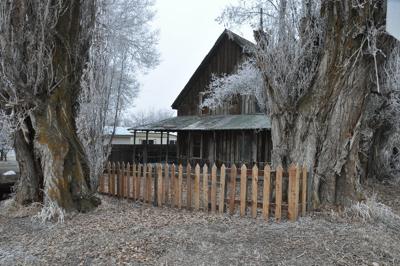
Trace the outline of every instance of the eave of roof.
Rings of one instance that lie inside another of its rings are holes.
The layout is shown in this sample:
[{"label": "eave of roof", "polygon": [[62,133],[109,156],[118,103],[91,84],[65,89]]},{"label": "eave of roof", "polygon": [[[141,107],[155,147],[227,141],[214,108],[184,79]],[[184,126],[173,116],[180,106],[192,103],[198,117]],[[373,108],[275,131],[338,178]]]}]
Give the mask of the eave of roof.
[{"label": "eave of roof", "polygon": [[173,109],[177,109],[178,105],[180,101],[185,95],[191,83],[195,81],[195,80],[201,72],[203,67],[208,63],[214,53],[215,52],[222,41],[226,36],[242,48],[244,53],[250,54],[250,50],[255,47],[255,44],[249,41],[227,29],[225,29],[219,37],[211,49],[189,80],[183,89],[180,93],[176,98],[171,106]]},{"label": "eave of roof", "polygon": [[247,114],[245,115],[221,115],[199,116],[180,116],[164,120],[139,127],[132,128],[129,130],[158,131],[206,131],[229,130],[246,130],[269,129],[271,128],[271,124],[269,116],[262,114]]}]

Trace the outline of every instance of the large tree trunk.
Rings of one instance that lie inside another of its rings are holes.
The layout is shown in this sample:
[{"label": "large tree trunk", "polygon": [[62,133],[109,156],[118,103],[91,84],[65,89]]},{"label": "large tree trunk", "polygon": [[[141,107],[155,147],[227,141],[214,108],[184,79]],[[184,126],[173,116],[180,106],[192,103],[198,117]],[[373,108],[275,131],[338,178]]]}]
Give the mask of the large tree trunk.
[{"label": "large tree trunk", "polygon": [[75,122],[76,102],[80,87],[80,79],[82,74],[84,63],[87,56],[88,46],[82,45],[81,35],[80,0],[64,1],[65,10],[61,13],[54,31],[54,49],[52,61],[52,67],[55,73],[55,83],[52,89],[39,97],[40,102],[34,110],[26,120],[26,125],[23,136],[21,131],[17,134],[16,147],[18,160],[21,171],[21,178],[18,188],[16,198],[20,203],[25,203],[40,200],[40,188],[45,192],[44,199],[56,202],[58,206],[68,211],[75,210],[84,212],[90,210],[99,203],[91,191],[88,165],[84,150],[77,135]]},{"label": "large tree trunk", "polygon": [[[314,179],[313,198],[315,208],[321,204],[339,204],[346,205],[361,197],[360,184],[360,177],[365,175],[360,164],[360,131],[368,103],[367,99],[371,92],[376,92],[374,57],[363,53],[368,43],[365,39],[368,30],[366,22],[372,20],[377,28],[385,24],[385,1],[366,2],[363,9],[351,6],[353,1],[323,1],[321,15],[325,21],[326,33],[324,38],[320,43],[323,47],[318,69],[312,86],[307,93],[297,102],[296,106],[287,106],[283,108],[278,103],[283,99],[276,99],[270,87],[268,94],[272,103],[271,114],[272,123],[273,159],[273,164],[287,164],[291,162],[302,162],[311,167]],[[391,47],[390,41],[380,39],[378,45],[387,55]],[[382,68],[383,60],[378,58],[377,65],[378,69]]]}]

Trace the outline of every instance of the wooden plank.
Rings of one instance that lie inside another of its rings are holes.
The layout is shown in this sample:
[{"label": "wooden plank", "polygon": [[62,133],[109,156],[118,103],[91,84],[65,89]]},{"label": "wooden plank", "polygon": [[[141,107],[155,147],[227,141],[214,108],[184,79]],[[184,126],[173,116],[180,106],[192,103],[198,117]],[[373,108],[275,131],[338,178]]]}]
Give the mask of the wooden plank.
[{"label": "wooden plank", "polygon": [[217,167],[215,164],[212,166],[211,177],[212,182],[211,185],[211,212],[214,213],[216,212],[216,202],[217,184]]},{"label": "wooden plank", "polygon": [[129,199],[130,197],[131,188],[130,190],[131,183],[131,169],[130,164],[128,161],[126,168],[126,198]]},{"label": "wooden plank", "polygon": [[301,199],[302,205],[302,216],[304,216],[306,215],[307,199],[307,169],[305,165],[304,165],[302,169],[302,201]]},{"label": "wooden plank", "polygon": [[[138,202],[141,198],[141,191],[142,181],[141,183],[142,177],[142,164],[139,163],[137,166],[137,173],[136,184],[135,188],[136,188],[135,196],[135,200],[138,200]],[[144,170],[143,171],[144,173]]]},{"label": "wooden plank", "polygon": [[275,196],[275,220],[278,222],[280,222],[281,218],[282,200],[282,180],[283,170],[282,166],[278,166],[276,170],[276,177]]},{"label": "wooden plank", "polygon": [[108,178],[107,185],[107,193],[110,194],[111,194],[110,191],[110,186],[112,178],[111,166],[111,162],[108,162],[107,167]]},{"label": "wooden plank", "polygon": [[230,181],[230,185],[231,185],[229,205],[230,213],[232,216],[235,212],[235,205],[236,189],[236,185],[237,169],[235,164],[233,164],[231,168]]},{"label": "wooden plank", "polygon": [[137,176],[137,164],[134,162],[133,161],[132,168],[132,182],[131,186],[132,192],[132,199],[135,200],[136,198],[136,188],[137,180],[136,182]]},{"label": "wooden plank", "polygon": [[177,178],[176,175],[175,168],[176,170],[175,164],[172,164],[171,169],[171,189],[171,198],[172,202],[171,203],[171,207],[173,207],[177,206],[177,198],[176,200],[177,194],[177,188],[176,188],[178,183],[176,179]]},{"label": "wooden plank", "polygon": [[195,168],[195,172],[194,189],[194,208],[197,212],[199,210],[200,206],[200,167],[198,163]]},{"label": "wooden plank", "polygon": [[240,189],[240,215],[242,218],[245,214],[246,210],[246,206],[247,188],[247,168],[245,164],[243,164],[241,168],[241,172]]},{"label": "wooden plank", "polygon": [[271,169],[269,165],[267,164],[264,168],[264,177],[263,196],[263,218],[268,221],[269,215],[270,195],[270,177]]},{"label": "wooden plank", "polygon": [[116,187],[117,197],[120,197],[121,195],[121,182],[122,184],[121,179],[121,166],[120,162],[117,162],[117,170]]},{"label": "wooden plank", "polygon": [[203,169],[203,210],[207,212],[208,212],[208,168],[207,164],[204,164]]},{"label": "wooden plank", "polygon": [[147,174],[146,187],[147,203],[149,203],[149,205],[152,201],[152,171],[153,173],[152,165],[150,164],[148,164]]},{"label": "wooden plank", "polygon": [[258,193],[258,168],[256,164],[254,164],[252,171],[252,211],[251,209],[252,218],[256,218],[257,216],[257,207],[258,197],[257,199]]},{"label": "wooden plank", "polygon": [[169,165],[170,164],[166,163],[164,165],[164,175],[163,192],[163,204],[166,204],[170,202],[170,184],[171,180],[169,172]]},{"label": "wooden plank", "polygon": [[183,166],[180,164],[178,168],[178,184],[177,188],[178,188],[177,192],[177,196],[178,208],[181,209],[182,207],[182,191],[183,173]]},{"label": "wooden plank", "polygon": [[293,222],[297,220],[298,212],[298,200],[299,196],[298,189],[299,191],[298,181],[300,174],[299,167],[295,167],[297,166],[293,164],[289,167],[289,183],[288,204],[288,219]]},{"label": "wooden plank", "polygon": [[187,188],[186,198],[187,197],[186,202],[186,206],[189,211],[192,207],[192,183],[191,170],[191,166],[189,162],[186,168]]},{"label": "wooden plank", "polygon": [[220,174],[220,192],[219,209],[219,213],[221,213],[221,215],[224,211],[225,199],[225,186],[226,172],[226,168],[224,164],[222,164]]},{"label": "wooden plank", "polygon": [[155,193],[159,194],[157,196],[157,203],[159,207],[161,207],[163,203],[163,183],[162,166],[160,162],[156,167],[157,167],[157,179],[158,177],[157,183],[158,181],[157,192]]}]

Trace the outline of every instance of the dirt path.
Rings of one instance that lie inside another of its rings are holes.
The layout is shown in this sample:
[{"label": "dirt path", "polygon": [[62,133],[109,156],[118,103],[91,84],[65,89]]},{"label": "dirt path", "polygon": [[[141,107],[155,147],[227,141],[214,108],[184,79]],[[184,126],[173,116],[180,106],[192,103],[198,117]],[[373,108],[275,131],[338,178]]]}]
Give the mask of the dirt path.
[{"label": "dirt path", "polygon": [[368,223],[350,222],[340,218],[326,214],[303,218],[298,223],[266,223],[260,219],[256,220],[233,217],[181,211],[165,208],[161,209],[103,198],[103,204],[92,213],[75,215],[72,219],[67,219],[64,224],[50,224],[44,225],[23,216],[37,212],[33,207],[28,213],[25,209],[13,214],[13,218],[0,207],[0,265],[111,265],[115,264],[144,265],[288,265],[400,265],[400,232],[399,227],[380,222]]}]

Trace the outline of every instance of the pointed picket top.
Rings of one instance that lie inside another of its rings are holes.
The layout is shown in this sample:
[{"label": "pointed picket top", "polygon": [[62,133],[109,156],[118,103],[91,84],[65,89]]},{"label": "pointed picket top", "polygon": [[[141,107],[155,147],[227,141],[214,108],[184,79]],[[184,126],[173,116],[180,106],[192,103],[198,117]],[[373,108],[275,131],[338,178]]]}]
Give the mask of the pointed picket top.
[{"label": "pointed picket top", "polygon": [[111,163],[112,162],[108,161],[107,166],[109,168],[111,168]]},{"label": "pointed picket top", "polygon": [[296,168],[296,164],[292,163],[291,163],[289,167],[289,173],[291,171],[295,171],[297,167]]},{"label": "pointed picket top", "polygon": [[215,163],[214,163],[212,167],[212,171],[217,171],[217,167]]},{"label": "pointed picket top", "polygon": [[255,165],[252,167],[253,172],[256,171],[258,171],[258,167],[257,164],[253,164]]},{"label": "pointed picket top", "polygon": [[224,169],[225,171],[226,167],[224,163],[223,165],[222,163],[221,170]]},{"label": "pointed picket top", "polygon": [[264,167],[264,172],[270,172],[271,170],[271,168],[269,164],[266,164]]},{"label": "pointed picket top", "polygon": [[242,164],[241,171],[247,171],[247,167],[246,164]]},{"label": "pointed picket top", "polygon": [[203,173],[207,173],[208,171],[208,165],[206,164],[204,164],[203,169]]},{"label": "pointed picket top", "polygon": [[125,170],[125,162],[122,162],[122,165],[121,165],[124,170]]},{"label": "pointed picket top", "polygon": [[130,170],[130,166],[131,168],[129,161],[126,166],[126,168],[129,172]]},{"label": "pointed picket top", "polygon": [[283,167],[280,165],[279,164],[276,168],[276,172],[283,172]]},{"label": "pointed picket top", "polygon": [[179,164],[178,169],[180,170],[184,169],[183,168],[182,164]]},{"label": "pointed picket top", "polygon": [[152,164],[148,163],[150,164],[147,164],[148,173],[149,172],[153,171],[152,170]]},{"label": "pointed picket top", "polygon": [[232,164],[231,169],[231,171],[236,171],[237,169],[236,165],[234,164]]},{"label": "pointed picket top", "polygon": [[200,165],[197,163],[195,167],[195,171],[200,171]]},{"label": "pointed picket top", "polygon": [[157,163],[156,166],[158,172],[161,168],[162,171],[162,164],[161,163]]}]

